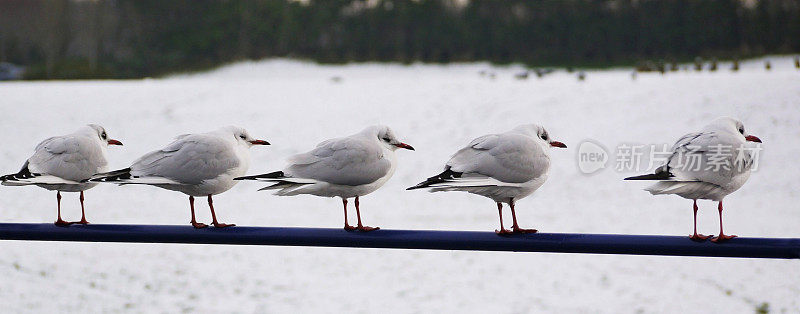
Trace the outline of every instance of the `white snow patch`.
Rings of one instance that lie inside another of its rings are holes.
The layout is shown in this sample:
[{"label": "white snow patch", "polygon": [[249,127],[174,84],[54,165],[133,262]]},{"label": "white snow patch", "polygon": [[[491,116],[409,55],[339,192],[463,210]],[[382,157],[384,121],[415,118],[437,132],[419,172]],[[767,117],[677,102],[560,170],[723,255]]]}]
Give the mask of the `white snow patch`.
[{"label": "white snow patch", "polygon": [[[800,71],[793,68],[791,57],[771,57],[773,71],[764,71],[762,59],[743,63],[740,72],[732,73],[724,63],[716,73],[692,72],[641,74],[632,81],[629,68],[587,72],[586,82],[578,82],[575,73],[558,72],[541,79],[516,80],[520,66],[494,67],[487,64],[417,65],[368,64],[329,66],[286,60],[238,63],[208,73],[129,81],[9,82],[0,84],[0,173],[15,173],[39,141],[49,136],[67,133],[86,123],[99,123],[126,146],[110,148],[111,168],[123,168],[140,155],[167,144],[173,136],[235,124],[247,128],[253,136],[271,141],[272,147],[253,147],[251,174],[281,169],[287,156],[307,150],[326,138],[351,134],[370,124],[385,123],[417,151],[398,151],[399,170],[384,188],[362,199],[365,223],[389,229],[494,230],[498,223],[492,201],[463,193],[408,192],[403,189],[439,172],[449,155],[478,135],[505,131],[521,123],[539,123],[571,148],[552,152],[553,167],[549,181],[533,196],[518,202],[521,224],[547,232],[689,235],[691,227],[691,202],[674,196],[654,197],[641,190],[645,184],[620,180],[628,174],[607,169],[589,177],[581,174],[576,164],[577,143],[592,138],[610,149],[621,143],[669,143],[723,114],[741,118],[750,132],[765,141],[761,167],[741,190],[726,198],[725,232],[752,237],[799,237],[800,215],[797,204],[800,167],[796,167],[800,126]],[[5,241],[0,259],[0,296],[6,310],[16,312],[177,312],[181,311],[270,312],[427,312],[461,310],[467,312],[705,312],[748,313],[764,301],[775,311],[800,312],[800,269],[796,261],[674,257],[353,249],[150,244],[55,243]],[[256,191],[261,185],[245,182],[215,199],[222,222],[263,226],[341,227],[342,213],[339,200],[310,197],[279,197]],[[150,187],[102,185],[86,192],[88,220],[100,224],[189,224],[186,195]],[[43,189],[1,187],[0,192],[0,220],[7,222],[52,222],[55,217],[55,195]],[[708,235],[719,228],[714,203],[700,202],[699,229]],[[66,193],[63,202],[66,220],[76,220],[80,212],[76,193]],[[206,205],[198,201],[201,222],[210,220]],[[481,69],[497,73],[495,80],[477,75]]]}]

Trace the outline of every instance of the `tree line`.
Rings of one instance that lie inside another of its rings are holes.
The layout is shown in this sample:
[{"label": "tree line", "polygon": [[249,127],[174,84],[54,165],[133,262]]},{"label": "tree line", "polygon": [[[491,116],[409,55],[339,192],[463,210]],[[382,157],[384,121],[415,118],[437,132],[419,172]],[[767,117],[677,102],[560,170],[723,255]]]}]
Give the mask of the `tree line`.
[{"label": "tree line", "polygon": [[70,0],[0,0],[0,60],[27,66],[26,77],[33,79],[76,78],[136,78],[209,68],[232,61],[270,57],[294,57],[329,63],[369,61],[416,62],[490,61],[496,63],[520,62],[532,66],[600,67],[633,64],[646,60],[688,61],[697,56],[722,59],[743,58],[768,54],[800,52],[800,1],[792,0],[420,0],[118,0],[79,1]]}]

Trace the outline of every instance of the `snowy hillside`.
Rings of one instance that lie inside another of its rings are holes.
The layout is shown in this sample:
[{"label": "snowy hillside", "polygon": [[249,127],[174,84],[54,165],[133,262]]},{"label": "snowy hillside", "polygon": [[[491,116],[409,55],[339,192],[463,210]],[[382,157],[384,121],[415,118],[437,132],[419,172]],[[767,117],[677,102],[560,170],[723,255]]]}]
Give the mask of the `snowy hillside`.
[{"label": "snowy hillside", "polygon": [[[440,171],[448,156],[477,136],[505,131],[523,123],[540,123],[569,149],[552,151],[551,179],[536,193],[518,203],[520,225],[546,232],[687,235],[691,232],[691,202],[675,196],[654,197],[643,191],[644,183],[621,181],[632,172],[616,172],[613,166],[592,175],[582,175],[577,166],[577,145],[588,138],[612,150],[622,143],[668,144],[722,115],[739,117],[750,132],[764,141],[760,167],[740,190],[726,198],[725,232],[747,237],[800,237],[800,167],[796,166],[800,135],[800,73],[789,58],[772,57],[772,71],[763,70],[763,59],[743,63],[741,72],[730,72],[726,63],[718,71],[641,74],[633,81],[629,69],[587,72],[586,80],[579,83],[574,73],[558,72],[540,79],[515,80],[520,67],[493,67],[487,64],[401,66],[378,64],[327,66],[284,60],[238,63],[207,73],[132,81],[0,82],[0,174],[16,172],[41,139],[70,132],[86,123],[99,123],[126,146],[110,148],[111,168],[123,168],[140,155],[168,144],[174,136],[234,124],[247,128],[252,136],[270,141],[272,146],[251,148],[253,174],[281,169],[289,155],[308,150],[324,139],[352,134],[371,124],[385,123],[417,151],[398,151],[399,169],[382,189],[361,199],[366,224],[389,229],[493,230],[499,227],[496,210],[491,200],[464,193],[429,193],[404,189]],[[388,312],[409,313],[459,310],[478,313],[575,312],[631,313],[674,312],[751,313],[765,301],[774,312],[800,312],[800,265],[797,261],[634,256],[231,246],[14,242],[4,241],[0,258],[0,300],[10,312],[288,312]],[[257,226],[341,227],[341,201],[308,196],[280,197],[256,191],[262,184],[246,182],[215,198],[217,213],[223,222]],[[189,224],[188,202],[185,195],[151,187],[102,185],[86,192],[87,218],[94,224]],[[55,193],[34,187],[0,187],[0,222],[53,222],[56,213]],[[698,225],[703,234],[718,232],[716,203],[701,201]],[[76,193],[67,193],[62,201],[66,220],[77,220],[81,213]],[[199,221],[210,222],[207,205],[198,201]],[[495,80],[478,74],[483,70],[496,73]]]}]

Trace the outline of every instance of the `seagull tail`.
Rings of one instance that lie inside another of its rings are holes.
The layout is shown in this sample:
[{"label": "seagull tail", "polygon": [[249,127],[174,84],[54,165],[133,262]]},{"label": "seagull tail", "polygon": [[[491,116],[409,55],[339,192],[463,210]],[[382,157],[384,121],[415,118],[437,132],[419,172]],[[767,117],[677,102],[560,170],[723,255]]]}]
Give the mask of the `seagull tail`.
[{"label": "seagull tail", "polygon": [[80,184],[77,182],[50,175],[46,175],[38,173],[32,173],[28,167],[29,163],[26,161],[22,168],[18,173],[0,176],[0,181],[2,185],[9,186],[39,185],[44,184],[44,185],[67,184]]},{"label": "seagull tail", "polygon": [[257,191],[274,190],[280,190],[275,192],[276,195],[295,195],[298,189],[318,182],[318,181],[312,179],[296,178],[290,176],[286,176],[282,170],[269,173],[250,176],[246,176],[234,178],[234,180],[253,180],[272,183],[272,185],[260,189]]},{"label": "seagull tail", "polygon": [[268,173],[258,175],[237,177],[232,180],[247,180],[268,181],[273,181],[273,180],[285,178],[283,171],[276,171]]},{"label": "seagull tail", "polygon": [[431,177],[420,183],[414,186],[408,188],[405,190],[411,190],[423,188],[434,187],[441,184],[451,182],[461,177],[463,173],[453,171],[448,167],[445,171],[435,176]]},{"label": "seagull tail", "polygon": [[125,180],[128,180],[132,178],[131,172],[131,168],[127,168],[103,173],[99,173],[94,175],[89,179],[84,181],[93,182],[114,182],[119,183]]},{"label": "seagull tail", "polygon": [[666,171],[662,171],[656,173],[630,177],[625,178],[624,180],[669,180],[673,178],[675,176],[670,173]]},{"label": "seagull tail", "polygon": [[41,175],[39,174],[35,174],[30,172],[28,168],[29,163],[27,160],[20,171],[14,174],[11,174],[0,176],[0,181],[4,185],[28,185],[22,183],[28,180]]},{"label": "seagull tail", "polygon": [[92,182],[115,183],[120,185],[133,184],[158,185],[179,185],[180,183],[168,178],[155,176],[145,177],[135,176],[131,174],[131,168],[122,169],[93,175],[90,179],[83,181],[86,182]]}]

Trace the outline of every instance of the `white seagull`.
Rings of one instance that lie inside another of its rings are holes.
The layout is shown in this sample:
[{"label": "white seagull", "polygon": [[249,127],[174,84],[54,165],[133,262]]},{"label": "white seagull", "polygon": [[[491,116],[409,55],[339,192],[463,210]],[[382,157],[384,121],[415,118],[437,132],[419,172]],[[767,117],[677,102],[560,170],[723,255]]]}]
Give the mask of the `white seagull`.
[{"label": "white seagull", "polygon": [[[123,145],[120,141],[109,138],[103,127],[93,124],[89,124],[68,135],[52,137],[43,141],[36,146],[34,154],[26,161],[18,173],[1,176],[2,185],[11,186],[36,185],[45,189],[57,191],[58,218],[54,224],[58,226],[66,226],[72,223],[89,224],[85,217],[84,200],[84,191],[96,186],[96,183],[86,183],[81,181],[88,179],[95,173],[107,171],[108,163],[106,158],[108,145]],[[80,200],[82,212],[81,220],[77,222],[67,222],[61,219],[60,201],[61,197],[60,192],[80,192]]]},{"label": "white seagull", "polygon": [[227,191],[237,183],[232,179],[245,174],[250,164],[249,148],[254,145],[269,145],[267,141],[253,139],[244,128],[233,126],[229,126],[208,133],[179,135],[173,142],[162,149],[151,152],[139,158],[128,168],[110,172],[97,174],[91,178],[90,182],[108,182],[120,184],[144,184],[181,192],[189,196],[192,227],[203,228],[208,225],[196,222],[194,208],[194,197],[207,196],[214,226],[221,228],[235,225],[219,223],[214,210],[212,196]]},{"label": "white seagull", "polygon": [[[363,226],[360,215],[359,198],[380,188],[394,173],[397,163],[394,151],[399,148],[414,150],[412,146],[399,141],[388,126],[371,126],[356,134],[346,137],[328,140],[318,144],[316,148],[306,153],[298,154],[289,158],[289,164],[285,170],[265,174],[235,178],[235,180],[255,180],[275,183],[259,190],[276,190],[275,195],[286,196],[307,194],[325,197],[341,197],[344,209],[344,230],[372,231],[380,228]],[[347,198],[354,198],[358,221],[357,227],[350,226],[347,220]]]},{"label": "white seagull", "polygon": [[[454,154],[446,164],[443,172],[407,189],[431,188],[430,192],[445,191],[464,191],[490,198],[496,202],[500,220],[501,229],[495,231],[499,234],[522,233],[536,233],[536,229],[523,229],[518,226],[515,211],[515,202],[531,194],[544,184],[548,176],[550,165],[549,147],[567,148],[565,144],[553,140],[543,127],[533,124],[519,126],[505,133],[486,135],[473,140],[465,147]],[[505,229],[503,225],[502,210],[502,203],[508,203],[511,210],[513,221],[512,230]]]},{"label": "white seagull", "polygon": [[713,242],[726,241],[736,235],[724,235],[722,223],[723,198],[743,186],[750,176],[750,171],[754,161],[756,144],[747,144],[747,142],[761,143],[760,138],[746,133],[742,122],[726,116],[715,120],[699,132],[686,134],[675,143],[666,164],[656,169],[654,174],[650,174],[626,178],[625,180],[653,180],[660,181],[645,189],[654,195],[667,194],[675,194],[687,199],[693,199],[694,223],[694,233],[689,237],[693,240],[701,241],[710,237],[697,233],[696,222],[698,208],[697,199],[705,199],[718,202],[720,229],[719,236],[712,238]]}]

